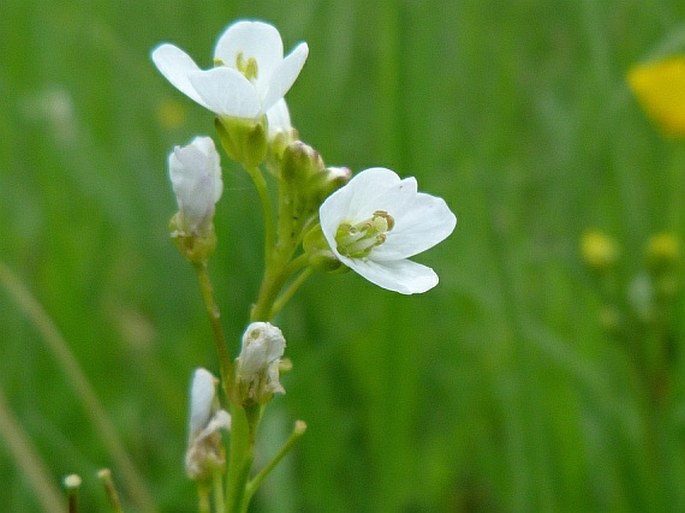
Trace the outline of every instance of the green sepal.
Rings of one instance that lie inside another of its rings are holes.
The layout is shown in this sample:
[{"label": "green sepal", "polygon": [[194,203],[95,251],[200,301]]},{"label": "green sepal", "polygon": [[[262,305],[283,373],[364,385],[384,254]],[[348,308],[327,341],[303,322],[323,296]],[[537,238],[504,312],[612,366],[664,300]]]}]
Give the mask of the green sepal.
[{"label": "green sepal", "polygon": [[224,117],[215,119],[215,127],[217,131],[222,145],[228,155],[234,160],[247,168],[255,168],[265,159],[268,147],[266,128],[266,117],[262,116],[256,120],[242,118]]}]

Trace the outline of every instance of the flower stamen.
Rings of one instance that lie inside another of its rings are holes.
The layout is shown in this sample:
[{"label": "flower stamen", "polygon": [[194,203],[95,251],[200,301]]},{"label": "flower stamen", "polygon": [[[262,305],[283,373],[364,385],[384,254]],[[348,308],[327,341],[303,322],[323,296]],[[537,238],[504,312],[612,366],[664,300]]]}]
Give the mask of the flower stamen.
[{"label": "flower stamen", "polygon": [[254,82],[258,77],[258,65],[257,60],[253,57],[251,57],[246,60],[244,57],[242,52],[239,52],[236,57],[236,66],[237,70],[245,76],[249,81]]},{"label": "flower stamen", "polygon": [[387,232],[391,231],[394,227],[395,222],[393,217],[387,212],[382,210],[378,210],[373,213],[372,217],[359,223],[353,224],[346,222],[339,225],[336,234],[337,249],[341,255],[347,256],[351,258],[364,258],[368,256],[374,248],[383,244],[387,238]]}]

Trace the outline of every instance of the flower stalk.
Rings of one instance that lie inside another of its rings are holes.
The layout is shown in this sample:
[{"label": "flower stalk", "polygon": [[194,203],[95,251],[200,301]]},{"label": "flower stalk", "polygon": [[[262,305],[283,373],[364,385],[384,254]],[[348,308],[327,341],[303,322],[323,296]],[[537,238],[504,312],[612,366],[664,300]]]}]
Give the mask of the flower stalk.
[{"label": "flower stalk", "polygon": [[218,355],[222,386],[225,394],[232,402],[236,400],[231,385],[233,382],[233,365],[224,334],[219,307],[215,299],[214,293],[206,262],[207,261],[194,265],[197,275],[203,300],[206,308],[208,317],[212,330],[214,344]]}]

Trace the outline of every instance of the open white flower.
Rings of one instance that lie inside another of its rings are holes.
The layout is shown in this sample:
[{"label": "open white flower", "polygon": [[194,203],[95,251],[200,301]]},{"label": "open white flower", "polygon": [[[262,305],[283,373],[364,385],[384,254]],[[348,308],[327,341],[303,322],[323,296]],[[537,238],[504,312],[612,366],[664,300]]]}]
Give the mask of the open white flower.
[{"label": "open white flower", "polygon": [[307,43],[301,43],[284,59],[282,39],[277,29],[271,25],[260,21],[239,21],[229,26],[218,40],[214,54],[214,69],[202,70],[184,51],[169,43],[162,44],[153,50],[152,58],[159,71],[178,89],[196,102],[220,116],[255,119],[268,112],[287,93],[299,74],[308,55]]},{"label": "open white flower", "polygon": [[332,251],[340,261],[371,282],[386,289],[404,294],[422,293],[434,287],[439,281],[437,274],[430,268],[407,259],[428,249],[450,236],[456,225],[456,218],[443,199],[418,192],[416,178],[402,179],[394,172],[385,168],[371,168],[361,172],[325,200],[319,210],[321,229]]},{"label": "open white flower", "polygon": [[212,224],[215,208],[215,204],[221,196],[223,189],[220,165],[220,158],[212,139],[206,136],[198,136],[188,145],[184,147],[176,146],[169,156],[169,174],[173,189],[177,199],[179,211],[176,227],[179,236],[207,236]]}]

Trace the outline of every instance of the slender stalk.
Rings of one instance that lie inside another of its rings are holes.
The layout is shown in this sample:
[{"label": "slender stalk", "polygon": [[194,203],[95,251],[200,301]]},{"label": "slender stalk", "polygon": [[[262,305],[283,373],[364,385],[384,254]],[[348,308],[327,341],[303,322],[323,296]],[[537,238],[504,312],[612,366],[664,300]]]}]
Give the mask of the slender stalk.
[{"label": "slender stalk", "polygon": [[212,484],[214,499],[214,511],[218,513],[223,512],[225,508],[225,502],[223,486],[222,472],[222,468],[216,467],[213,472],[213,484]]},{"label": "slender stalk", "polygon": [[[198,513],[211,513],[210,500],[210,492],[209,488],[206,483],[198,483]],[[220,509],[215,511],[221,511]]]},{"label": "slender stalk", "polygon": [[21,282],[4,263],[0,262],[0,282],[20,309],[32,322],[41,335],[46,345],[52,352],[58,363],[63,370],[72,388],[84,407],[114,461],[121,471],[122,478],[131,498],[142,512],[155,513],[157,509],[142,479],[125,449],[114,426],[106,414],[86,376],[65,340],[47,313]]},{"label": "slender stalk", "polygon": [[292,448],[297,441],[305,432],[307,427],[305,422],[298,420],[291,434],[279,451],[269,463],[248,483],[246,489],[246,505],[259,487],[264,479],[280,462],[283,458]]},{"label": "slender stalk", "polygon": [[232,416],[228,470],[228,476],[226,482],[226,513],[239,513],[245,510],[249,501],[246,495],[246,489],[254,457],[257,428],[261,417],[261,406],[257,405],[246,407],[231,403],[231,418]]},{"label": "slender stalk", "polygon": [[205,304],[210,324],[212,329],[213,337],[219,360],[222,386],[223,386],[226,397],[232,401],[235,400],[233,388],[233,365],[223,331],[220,312],[218,305],[215,299],[214,293],[206,262],[194,266],[196,270],[203,300]]},{"label": "slender stalk", "polygon": [[101,470],[97,474],[103,484],[108,499],[114,513],[124,513],[119,496],[119,495],[113,480],[110,469],[105,468]]},{"label": "slender stalk", "polygon": [[78,494],[82,481],[80,476],[76,474],[72,474],[65,477],[63,482],[66,490],[68,502],[68,513],[78,513],[79,509]]},{"label": "slender stalk", "polygon": [[274,317],[285,305],[293,296],[300,287],[308,278],[313,272],[313,268],[308,267],[297,276],[297,277],[279,297],[274,302],[270,312],[270,317]]},{"label": "slender stalk", "polygon": [[0,388],[0,435],[5,441],[7,449],[12,456],[17,466],[24,474],[36,495],[36,499],[46,513],[63,513],[63,496],[51,480],[50,473],[45,464],[36,451],[31,442],[23,431],[6,401],[4,394]]},{"label": "slender stalk", "polygon": [[[279,293],[289,278],[294,274],[307,266],[308,261],[307,256],[303,254],[287,263],[283,257],[276,255],[271,261],[271,266],[267,267],[257,300],[251,311],[251,321],[270,321],[277,311],[281,309],[290,297],[281,302],[279,299]],[[291,250],[285,252],[286,258],[290,258]],[[279,301],[279,308],[274,311],[274,306],[277,301]]]}]

